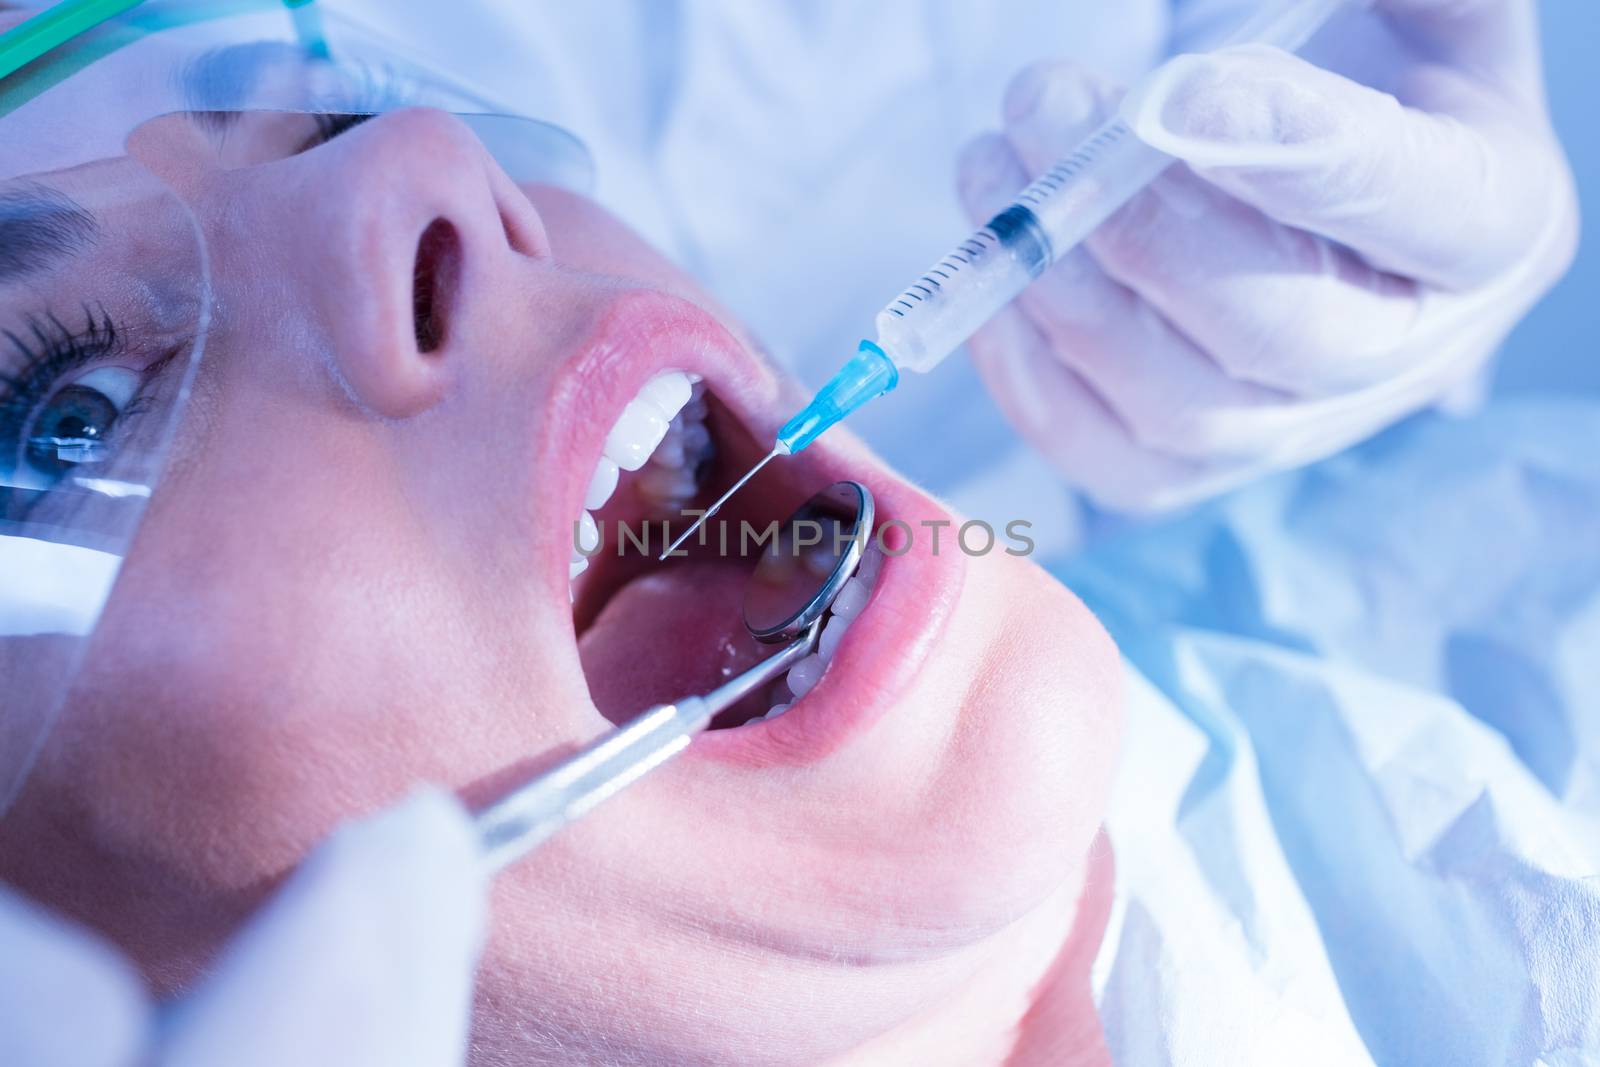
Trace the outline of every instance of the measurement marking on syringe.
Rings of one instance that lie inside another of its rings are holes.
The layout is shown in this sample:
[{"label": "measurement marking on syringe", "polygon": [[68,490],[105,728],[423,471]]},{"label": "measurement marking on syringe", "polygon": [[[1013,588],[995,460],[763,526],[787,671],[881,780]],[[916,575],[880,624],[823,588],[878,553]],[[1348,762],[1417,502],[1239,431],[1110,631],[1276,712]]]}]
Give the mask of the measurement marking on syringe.
[{"label": "measurement marking on syringe", "polygon": [[1094,135],[1086,144],[1043,174],[1018,196],[1018,200],[1032,207],[1038,207],[1049,197],[1059,192],[1067,182],[1079,176],[1103,157],[1103,152],[1128,137],[1132,131],[1124,123],[1118,122]]},{"label": "measurement marking on syringe", "polygon": [[898,299],[885,310],[896,317],[904,317],[907,312],[916,310],[918,305],[929,302],[944,288],[940,281],[950,282],[966,268],[975,266],[977,262],[988,250],[989,245],[1004,246],[1004,240],[988,226],[973,234],[957,250],[950,253],[916,283],[903,292]]}]

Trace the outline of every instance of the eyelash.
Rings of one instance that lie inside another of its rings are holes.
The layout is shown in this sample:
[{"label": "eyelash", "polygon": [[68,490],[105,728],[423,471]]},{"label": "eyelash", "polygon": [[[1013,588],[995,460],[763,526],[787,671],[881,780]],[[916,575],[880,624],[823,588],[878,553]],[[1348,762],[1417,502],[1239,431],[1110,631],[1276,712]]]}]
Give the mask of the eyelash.
[{"label": "eyelash", "polygon": [[[28,318],[25,330],[32,340],[10,330],[0,331],[22,361],[15,375],[0,374],[0,447],[11,448],[19,444],[34,413],[71,377],[126,351],[122,336],[108,313],[84,306],[85,324],[75,331],[54,314]],[[171,357],[170,353],[143,372],[144,384],[116,420],[121,426],[148,405],[147,385]]]},{"label": "eyelash", "polygon": [[312,116],[317,126],[317,131],[299,151],[304,152],[329,142],[353,128],[376,117],[376,113],[317,113]]},{"label": "eyelash", "polygon": [[109,315],[85,306],[85,325],[74,331],[53,314],[28,318],[25,330],[31,341],[10,330],[0,331],[22,361],[15,375],[0,374],[0,421],[9,428],[16,427],[50,396],[61,379],[117,352],[121,346],[120,336]]}]

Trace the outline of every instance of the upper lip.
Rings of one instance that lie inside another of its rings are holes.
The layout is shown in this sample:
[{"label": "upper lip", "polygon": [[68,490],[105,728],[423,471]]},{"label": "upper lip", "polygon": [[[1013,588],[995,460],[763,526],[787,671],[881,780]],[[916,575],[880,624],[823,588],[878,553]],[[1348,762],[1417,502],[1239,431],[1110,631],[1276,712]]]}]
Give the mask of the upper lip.
[{"label": "upper lip", "polygon": [[[700,375],[720,402],[758,439],[766,439],[805,398],[737,341],[713,316],[693,303],[654,289],[620,291],[603,309],[593,330],[554,378],[537,453],[543,458],[544,499],[558,501],[559,523],[543,522],[537,565],[543,602],[565,609],[571,541],[568,517],[577,515],[608,430],[650,377],[670,368]],[[956,602],[965,570],[960,552],[933,553],[924,538],[912,538],[912,549],[885,561],[868,611],[854,624],[823,679],[793,712],[762,724],[762,728],[712,731],[697,737],[689,752],[744,763],[805,762],[822,757],[862,730],[900,698],[939,639]],[[950,520],[944,508],[887,469],[853,439],[834,432],[801,453],[778,461],[790,466],[789,476],[820,487],[846,478],[865,483],[877,499],[879,520],[897,519],[915,529],[922,520]]]}]

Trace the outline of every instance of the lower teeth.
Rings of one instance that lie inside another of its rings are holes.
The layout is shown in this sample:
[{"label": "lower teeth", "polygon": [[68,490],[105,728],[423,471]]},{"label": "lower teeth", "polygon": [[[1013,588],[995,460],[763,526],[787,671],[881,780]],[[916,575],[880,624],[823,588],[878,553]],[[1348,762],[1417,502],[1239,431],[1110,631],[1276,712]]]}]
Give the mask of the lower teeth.
[{"label": "lower teeth", "polygon": [[[784,680],[774,687],[774,697],[778,700],[761,719],[772,719],[780,716],[815,687],[825,673],[848,629],[867,605],[883,561],[881,551],[875,546],[869,546],[863,554],[855,575],[847,581],[833,602],[831,616],[825,624],[816,651],[791,667]],[[783,703],[782,692],[786,688],[793,698]]]}]

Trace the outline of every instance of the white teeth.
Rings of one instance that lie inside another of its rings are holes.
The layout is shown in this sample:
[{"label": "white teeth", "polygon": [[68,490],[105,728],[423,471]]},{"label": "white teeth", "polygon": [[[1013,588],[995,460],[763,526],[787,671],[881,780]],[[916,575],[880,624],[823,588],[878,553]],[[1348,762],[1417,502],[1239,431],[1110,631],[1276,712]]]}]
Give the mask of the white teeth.
[{"label": "white teeth", "polygon": [[655,505],[660,513],[673,517],[679,515],[699,491],[698,476],[714,451],[709,432],[703,424],[705,413],[704,386],[696,381],[691,387],[691,399],[684,404],[648,463],[639,473],[637,483],[641,496]]},{"label": "white teeth", "polygon": [[[791,667],[783,682],[795,700],[805,696],[820,680],[854,621],[866,607],[883,561],[882,553],[874,546],[869,546],[863,554],[855,576],[849,580],[831,605],[831,614],[819,638],[817,650]],[[773,699],[782,701],[782,691],[775,685]],[[770,718],[782,712],[775,706],[765,717]],[[780,704],[782,710],[787,710],[789,704]]]},{"label": "white teeth", "polygon": [[686,503],[693,497],[698,487],[694,470],[685,466],[671,466],[653,461],[639,473],[637,484],[642,494],[657,502],[663,503],[676,500]]},{"label": "white teeth", "polygon": [[693,397],[695,384],[685,372],[668,371],[657,375],[645,383],[636,397],[628,402],[608,436],[603,450],[604,455],[624,470],[635,471],[642,467],[666,435],[670,423]]},{"label": "white teeth", "polygon": [[790,669],[787,675],[787,682],[790,690],[797,699],[805,696],[819,681],[827,665],[816,653],[803,658]]},{"label": "white teeth", "polygon": [[581,512],[574,535],[573,552],[573,559],[576,560],[592,554],[600,547],[600,537],[598,527],[591,514],[586,510]]},{"label": "white teeth", "polygon": [[673,371],[657,375],[644,385],[636,399],[651,402],[669,421],[690,401],[694,386],[686,373]]},{"label": "white teeth", "polygon": [[855,577],[865,582],[869,589],[874,585],[884,559],[882,551],[875,545],[870,545],[864,552],[858,565]]},{"label": "white teeth", "polygon": [[[588,486],[576,529],[569,579],[575,579],[586,571],[591,562],[580,548],[592,553],[601,547],[598,527],[592,513],[604,506],[618,490],[623,470],[634,474],[632,482],[643,500],[675,515],[699,493],[698,473],[707,468],[716,449],[705,423],[709,411],[703,382],[695,375],[670,370],[652,378],[624,408],[609,434]],[[872,546],[864,553],[855,576],[848,580],[834,601],[814,653],[803,658],[771,686],[769,711],[760,718],[769,719],[783,714],[819,683],[855,619],[865,610],[883,562],[882,553]],[[832,553],[820,548],[814,560],[809,553],[795,564],[813,570],[833,563]]]},{"label": "white teeth", "polygon": [[683,466],[685,458],[683,423],[682,413],[669,424],[668,431],[651,457],[651,464],[673,467]]},{"label": "white teeth", "polygon": [[826,662],[830,662],[838,646],[849,627],[851,620],[843,617],[835,616],[827,622],[820,636],[817,653]]},{"label": "white teeth", "polygon": [[584,507],[591,512],[596,511],[606,503],[615,490],[620,476],[620,469],[616,463],[603,455],[598,462],[585,496]]},{"label": "white teeth", "polygon": [[[707,410],[704,385],[699,376],[680,371],[664,371],[646,382],[637,396],[626,405],[608,434],[585,494],[583,511],[578,518],[577,539],[582,546],[598,548],[600,539],[592,514],[607,504],[618,489],[623,471],[638,473],[635,482],[642,498],[663,514],[676,517],[700,491],[696,476],[714,450],[709,432],[704,426]],[[569,578],[575,578],[585,569],[576,565],[586,557],[574,546]]]},{"label": "white teeth", "polygon": [[636,471],[646,463],[650,455],[665,435],[670,419],[651,403],[636,399],[628,402],[606,439],[603,453],[623,470]]},{"label": "white teeth", "polygon": [[851,620],[858,615],[865,606],[870,596],[870,589],[857,577],[852,577],[845,584],[831,605],[831,611],[836,616]]},{"label": "white teeth", "polygon": [[698,401],[697,414],[690,412],[686,405],[685,412],[689,417],[685,419],[682,435],[683,449],[686,455],[697,456],[706,452],[711,443],[710,433],[703,423],[707,412],[703,399]]}]

